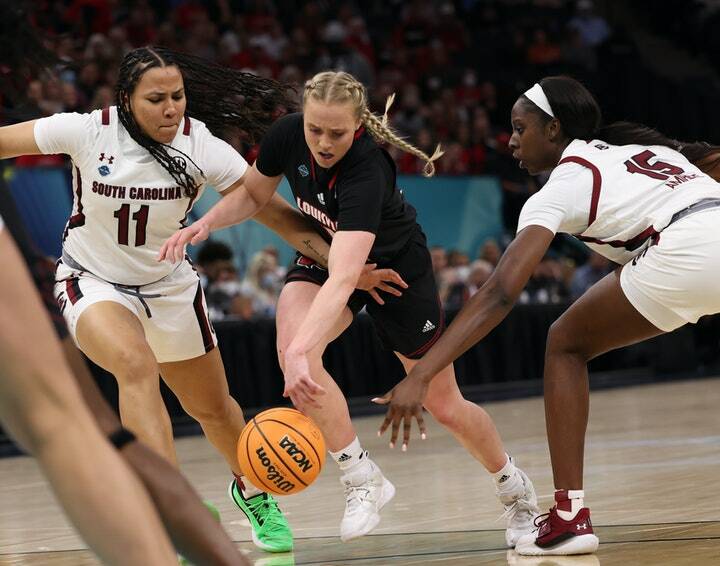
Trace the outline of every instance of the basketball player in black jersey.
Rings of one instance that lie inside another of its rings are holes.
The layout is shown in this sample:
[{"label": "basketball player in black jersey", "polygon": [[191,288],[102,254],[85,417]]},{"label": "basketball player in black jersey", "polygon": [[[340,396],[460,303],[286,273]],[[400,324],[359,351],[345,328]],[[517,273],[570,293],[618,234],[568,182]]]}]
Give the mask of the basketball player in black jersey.
[{"label": "basketball player in black jersey", "polygon": [[[344,542],[368,533],[380,522],[379,510],[393,497],[395,489],[361,447],[354,430],[342,392],[321,364],[324,348],[348,327],[355,313],[365,306],[385,344],[393,350],[408,372],[442,334],[444,322],[424,233],[417,223],[415,209],[405,201],[397,187],[394,162],[378,142],[389,143],[426,160],[425,176],[434,175],[434,161],[442,155],[438,148],[431,157],[398,137],[387,125],[386,118],[379,118],[368,111],[366,89],[352,76],[343,72],[322,72],[305,83],[302,114],[287,115],[274,123],[263,139],[257,161],[246,177],[244,189],[227,197],[193,225],[176,233],[162,248],[158,259],[181,260],[186,243],[194,244],[207,238],[210,232],[245,220],[268,203],[283,176],[287,178],[297,205],[329,244],[318,253],[327,255],[327,269],[300,255],[282,291],[277,310],[278,356],[285,375],[285,396],[320,425],[332,456],[344,474],[341,479],[346,491],[346,510],[340,529]],[[429,388],[424,407],[455,436],[495,478],[497,490],[509,518],[507,541],[510,546],[530,529],[538,508],[532,483],[508,458],[492,420],[483,409],[461,397],[451,364],[438,373]],[[399,297],[391,291],[371,296],[355,289],[357,279],[367,261],[396,270],[409,286]]]}]

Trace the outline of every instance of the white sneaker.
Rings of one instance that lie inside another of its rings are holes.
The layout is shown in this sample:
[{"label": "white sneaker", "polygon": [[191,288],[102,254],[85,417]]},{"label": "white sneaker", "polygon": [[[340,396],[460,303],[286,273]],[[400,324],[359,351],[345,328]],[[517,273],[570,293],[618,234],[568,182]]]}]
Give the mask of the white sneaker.
[{"label": "white sneaker", "polygon": [[340,526],[341,541],[345,542],[369,533],[381,522],[379,512],[385,504],[391,500],[395,493],[395,489],[392,483],[385,478],[380,470],[373,462],[369,460],[370,470],[366,467],[362,470],[348,473],[342,476],[340,480],[344,487],[346,499],[346,510]]},{"label": "white sneaker", "polygon": [[495,492],[506,509],[502,516],[507,519],[507,526],[505,536],[508,547],[514,548],[517,542],[522,536],[532,532],[535,528],[534,520],[540,513],[533,484],[523,471],[516,467],[517,472],[521,481],[516,481],[506,489],[503,487]]}]

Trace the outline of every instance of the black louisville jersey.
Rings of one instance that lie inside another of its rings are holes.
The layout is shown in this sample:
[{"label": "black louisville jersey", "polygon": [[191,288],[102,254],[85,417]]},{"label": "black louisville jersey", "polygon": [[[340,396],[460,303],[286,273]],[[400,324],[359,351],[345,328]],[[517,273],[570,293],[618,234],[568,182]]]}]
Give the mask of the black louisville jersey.
[{"label": "black louisville jersey", "polygon": [[275,122],[263,139],[257,160],[257,169],[265,176],[273,177],[284,174],[290,185],[298,208],[311,219],[318,232],[328,239],[337,231],[367,231],[375,234],[376,238],[369,256],[370,261],[385,264],[399,254],[419,227],[416,222],[416,211],[404,198],[396,186],[396,170],[392,159],[362,127],[358,132],[348,153],[330,169],[321,168],[315,161],[304,138],[302,113],[294,113],[286,116]]}]

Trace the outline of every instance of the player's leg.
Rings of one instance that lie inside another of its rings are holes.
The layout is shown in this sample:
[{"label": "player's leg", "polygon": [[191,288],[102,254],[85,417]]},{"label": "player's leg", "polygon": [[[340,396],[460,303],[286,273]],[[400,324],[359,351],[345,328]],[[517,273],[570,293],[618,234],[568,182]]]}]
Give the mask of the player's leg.
[{"label": "player's leg", "polygon": [[[379,510],[394,496],[394,487],[382,474],[379,468],[362,448],[350,419],[347,402],[339,387],[323,366],[322,356],[327,344],[343,332],[352,321],[352,312],[346,307],[332,332],[309,355],[311,378],[325,389],[326,394],[315,398],[321,404],[320,408],[310,406],[299,408],[316,422],[323,433],[330,453],[342,472],[341,481],[345,489],[346,507],[340,528],[341,540],[346,541],[366,534],[376,527],[380,520]],[[294,337],[320,288],[324,277],[319,277],[317,284],[309,281],[292,281],[286,284],[279,299],[276,318],[278,356],[282,363],[286,349]]]},{"label": "player's leg", "polygon": [[[431,382],[424,405],[437,421],[449,430],[455,437],[485,468],[493,478],[497,495],[505,508],[506,530],[506,543],[513,548],[520,537],[532,531],[534,527],[533,521],[539,513],[534,486],[525,473],[517,467],[505,451],[502,441],[493,421],[486,411],[478,405],[465,399],[458,388],[453,366],[447,366]],[[408,373],[419,360],[408,358],[395,352]]]},{"label": "player's leg", "polygon": [[251,525],[253,540],[258,547],[271,552],[287,552],[293,549],[293,539],[291,530],[275,499],[271,495],[256,489],[244,479],[237,461],[237,441],[245,423],[241,409],[236,400],[230,396],[226,377],[219,351],[216,347],[204,355],[184,361],[160,363],[160,370],[164,380],[176,395],[187,413],[198,421],[209,440],[223,456],[235,476],[230,484],[229,491],[231,498],[246,515]]},{"label": "player's leg", "polygon": [[[110,300],[105,300],[88,305],[80,314],[76,325],[75,336],[81,350],[95,363],[114,375],[118,383],[120,415],[123,425],[137,435],[139,439],[176,466],[177,462],[170,419],[160,392],[158,364],[146,340],[144,330],[136,314],[121,303]],[[79,283],[81,290],[83,283],[82,277]]]},{"label": "player's leg", "polygon": [[[352,314],[346,306],[330,335],[309,354],[311,376],[327,393],[316,398],[321,408],[309,406],[297,407],[313,419],[322,431],[329,451],[335,452],[348,445],[356,436],[355,431],[350,419],[347,403],[342,392],[334,380],[325,369],[322,362],[322,356],[327,344],[341,334],[352,321]],[[285,285],[279,298],[276,317],[277,331],[277,344],[278,358],[282,369],[284,365],[284,353],[294,338],[320,288],[318,284],[302,281],[292,281]]]},{"label": "player's leg", "polygon": [[[166,460],[139,441],[133,441],[120,448],[120,454],[131,467],[146,487],[175,546],[184,557],[197,564],[229,565],[246,564],[245,560],[221,526],[205,506],[184,476]],[[100,392],[80,352],[68,336],[62,342],[63,349],[82,392],[85,401],[105,434],[111,434],[121,426],[120,420]]]},{"label": "player's leg", "polygon": [[177,397],[186,412],[199,422],[208,440],[219,450],[234,473],[240,473],[237,462],[237,441],[245,423],[242,411],[236,400],[230,395],[226,376],[219,350],[217,346],[204,355],[186,360],[160,363],[160,372],[163,379]]},{"label": "player's leg", "polygon": [[595,551],[599,542],[593,532],[588,509],[584,507],[583,476],[584,443],[589,411],[589,387],[587,362],[602,353],[647,339],[662,333],[631,305],[620,286],[619,269],[593,286],[564,313],[552,326],[548,335],[544,375],[546,422],[554,479],[556,504],[537,534],[526,535],[518,543],[516,550],[522,554],[577,554]]},{"label": "player's leg", "polygon": [[109,564],[176,564],[175,554],[147,494],[138,480],[103,436],[93,420],[70,373],[48,319],[33,288],[29,275],[7,233],[0,233],[0,252],[5,268],[0,273],[0,370],[0,414],[7,429],[27,449],[36,456],[70,518],[94,550]]}]

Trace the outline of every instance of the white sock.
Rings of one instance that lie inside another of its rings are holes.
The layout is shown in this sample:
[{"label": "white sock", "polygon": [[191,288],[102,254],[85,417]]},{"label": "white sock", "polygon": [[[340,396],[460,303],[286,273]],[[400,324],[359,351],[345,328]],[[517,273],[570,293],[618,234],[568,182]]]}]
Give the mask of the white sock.
[{"label": "white sock", "polygon": [[357,437],[346,447],[336,452],[328,451],[333,459],[339,466],[341,471],[346,471],[357,466],[362,466],[369,465],[370,460],[367,452],[363,450]]},{"label": "white sock", "polygon": [[568,521],[573,519],[584,506],[584,490],[557,490],[556,488],[555,493],[556,509],[559,517],[564,520]]},{"label": "white sock", "polygon": [[245,476],[239,476],[239,486],[241,489],[242,494],[245,499],[247,499],[263,493],[263,491],[254,486]]},{"label": "white sock", "polygon": [[492,474],[497,490],[505,490],[505,488],[509,487],[515,482],[510,482],[516,474],[516,467],[508,455],[506,455],[507,459],[506,464],[498,471]]}]

